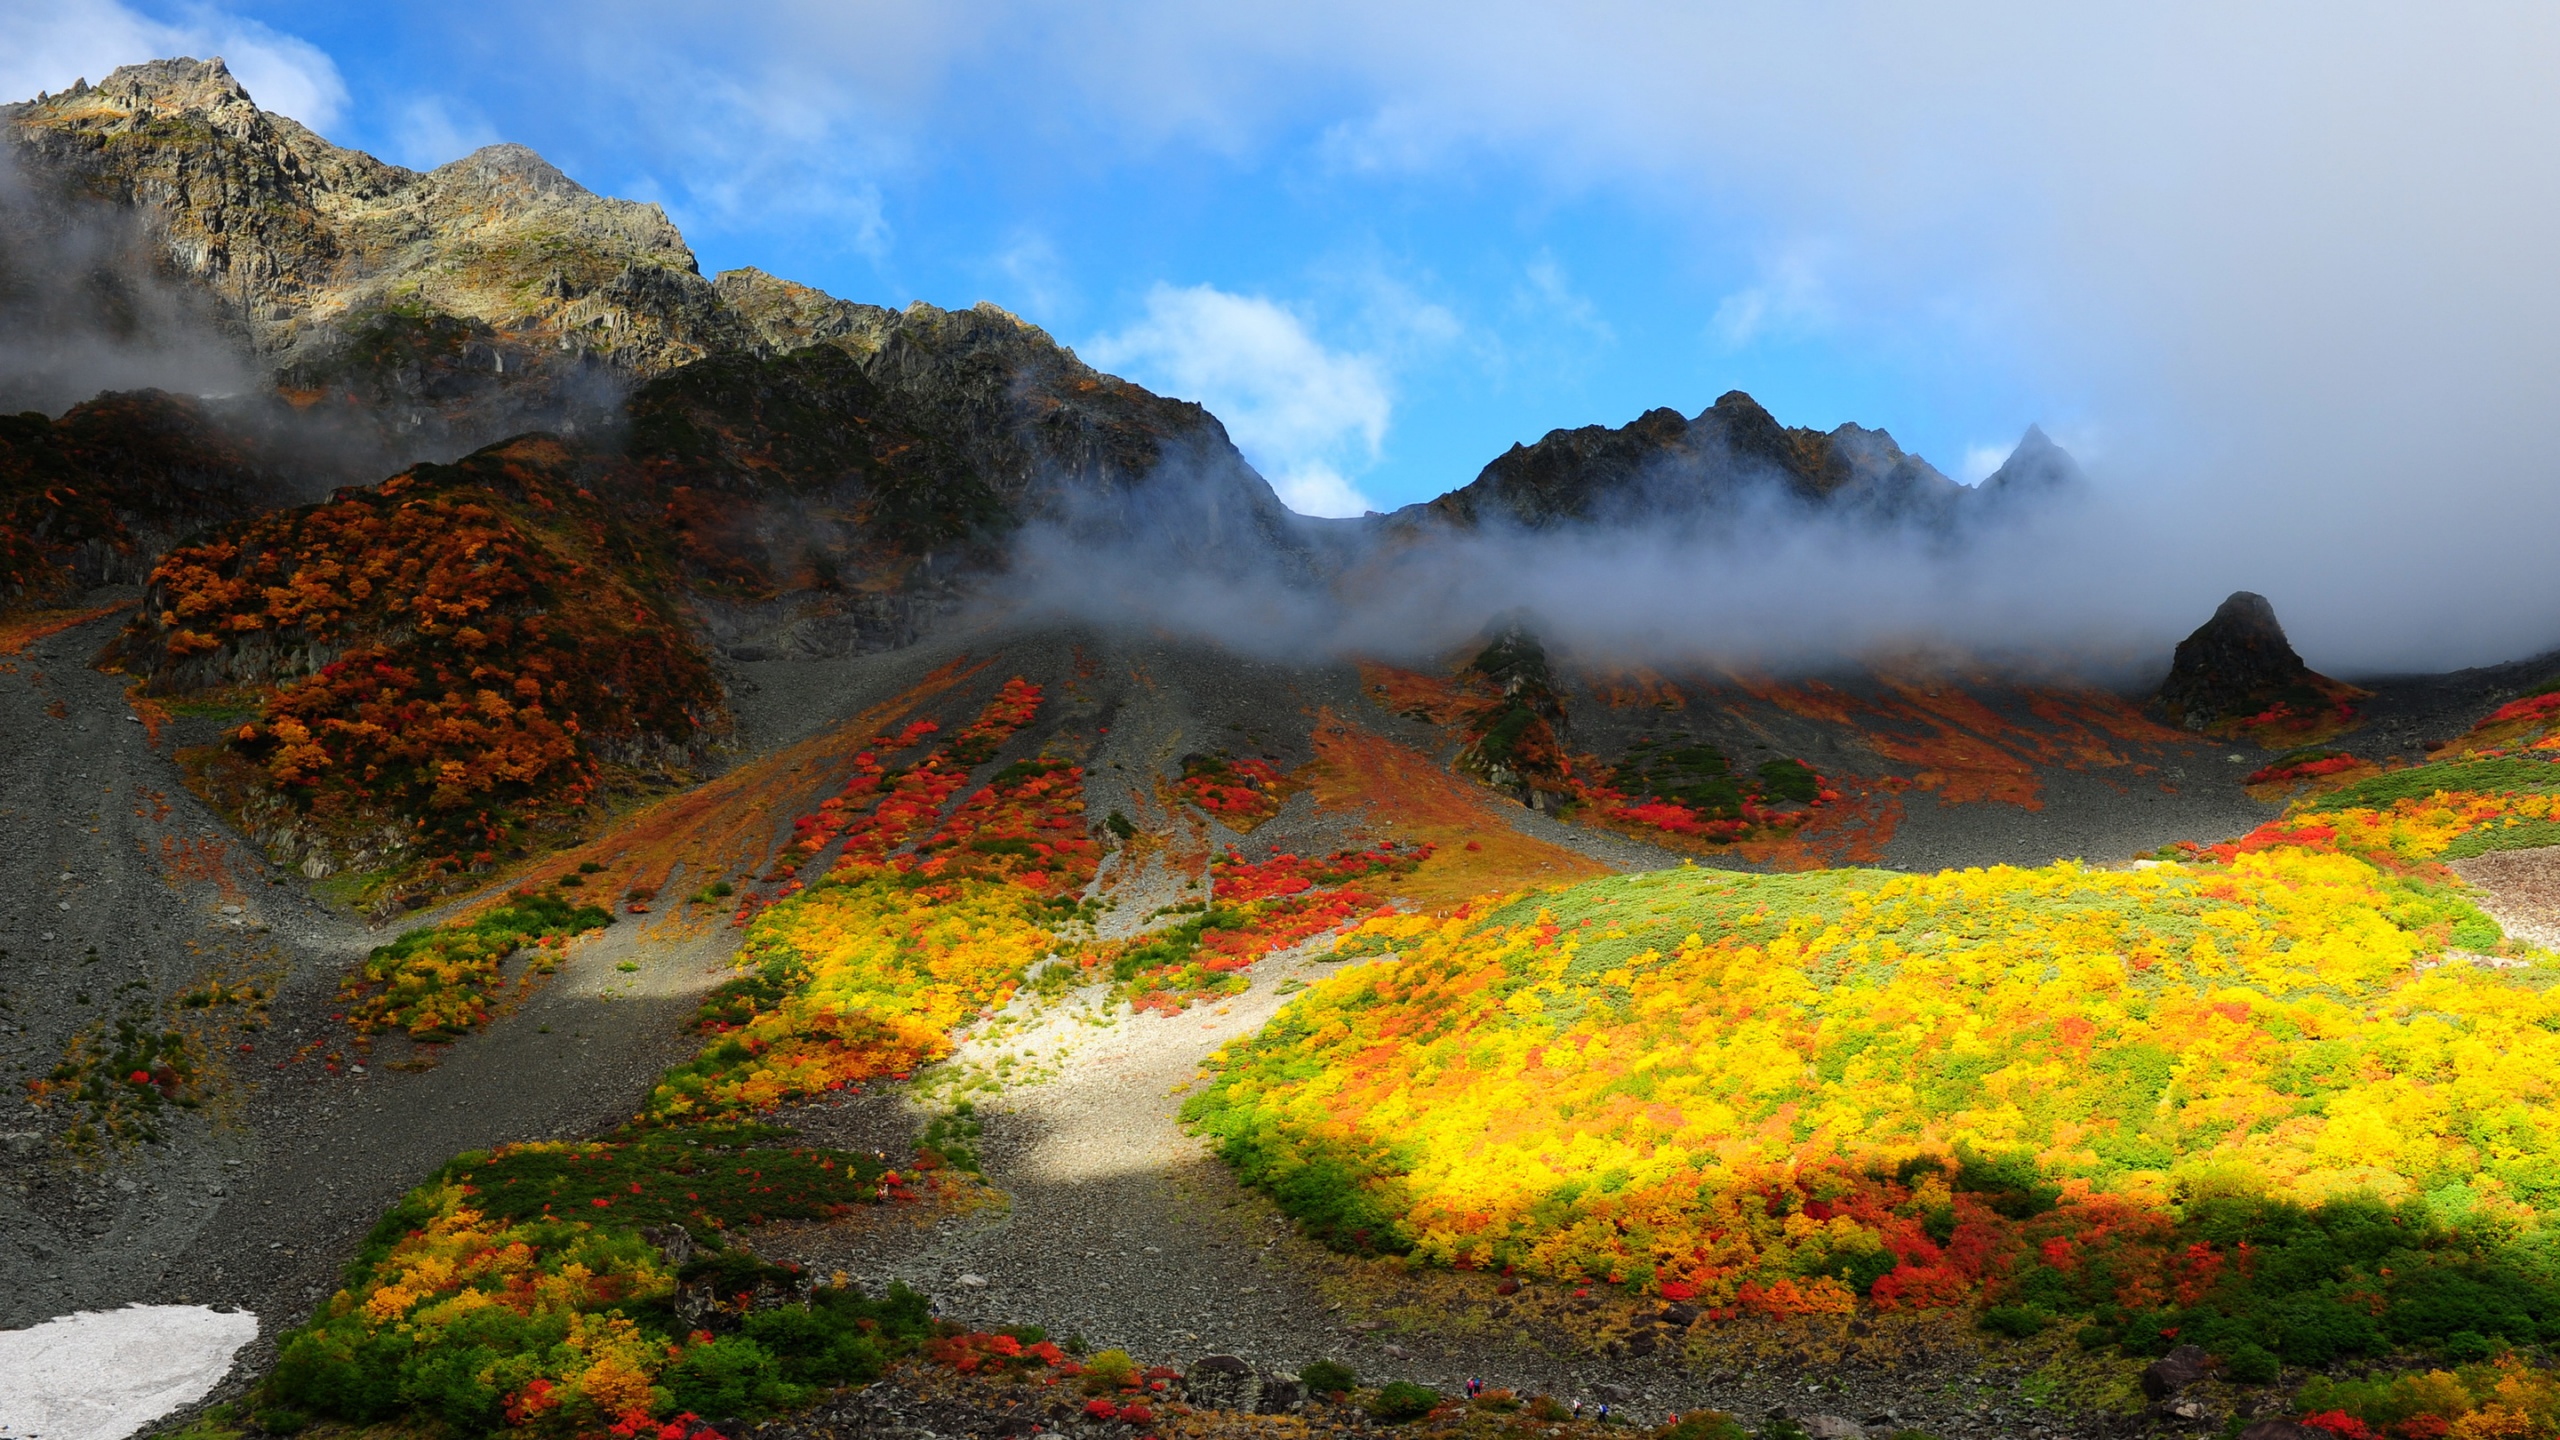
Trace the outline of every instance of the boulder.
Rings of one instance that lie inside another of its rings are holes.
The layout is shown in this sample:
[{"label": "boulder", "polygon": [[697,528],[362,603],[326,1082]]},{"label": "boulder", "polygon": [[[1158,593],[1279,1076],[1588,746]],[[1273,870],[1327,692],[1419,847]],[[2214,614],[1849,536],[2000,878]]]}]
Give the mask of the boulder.
[{"label": "boulder", "polygon": [[1815,1414],[1801,1418],[1798,1423],[1810,1440],[1865,1440],[1868,1432],[1863,1425],[1845,1417],[1829,1414]]},{"label": "boulder", "polygon": [[2146,1396],[2156,1401],[2164,1399],[2205,1377],[2215,1365],[2212,1359],[2201,1347],[2189,1344],[2177,1347],[2145,1368],[2140,1376],[2140,1384]]},{"label": "boulder", "polygon": [[1684,1328],[1692,1324],[1699,1318],[1700,1312],[1693,1306],[1676,1302],[1665,1305],[1657,1318],[1662,1324]]},{"label": "boulder", "polygon": [[657,1247],[670,1267],[679,1268],[690,1262],[696,1252],[696,1247],[688,1230],[679,1223],[670,1222],[660,1225],[643,1227],[641,1231],[642,1238]]},{"label": "boulder", "polygon": [[1226,1354],[1214,1354],[1197,1359],[1185,1373],[1182,1384],[1184,1397],[1196,1407],[1251,1413],[1258,1406],[1259,1388],[1252,1367],[1239,1357]]},{"label": "boulder", "polygon": [[1275,1372],[1260,1375],[1255,1412],[1261,1414],[1280,1414],[1293,1412],[1303,1407],[1307,1399],[1306,1387],[1297,1373]]}]

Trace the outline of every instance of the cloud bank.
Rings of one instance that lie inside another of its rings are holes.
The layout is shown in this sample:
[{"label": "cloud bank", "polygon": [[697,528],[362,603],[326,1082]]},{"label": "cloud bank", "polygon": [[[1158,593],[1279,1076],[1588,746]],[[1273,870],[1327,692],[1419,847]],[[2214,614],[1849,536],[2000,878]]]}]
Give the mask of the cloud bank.
[{"label": "cloud bank", "polygon": [[1148,295],[1144,315],[1128,328],[1081,346],[1085,358],[1163,392],[1197,400],[1219,417],[1240,450],[1269,478],[1283,502],[1302,515],[1355,516],[1374,507],[1346,475],[1377,455],[1393,406],[1381,365],[1372,357],[1330,350],[1319,342],[1299,317],[1267,299],[1229,294],[1207,285],[1180,288],[1158,284]]}]

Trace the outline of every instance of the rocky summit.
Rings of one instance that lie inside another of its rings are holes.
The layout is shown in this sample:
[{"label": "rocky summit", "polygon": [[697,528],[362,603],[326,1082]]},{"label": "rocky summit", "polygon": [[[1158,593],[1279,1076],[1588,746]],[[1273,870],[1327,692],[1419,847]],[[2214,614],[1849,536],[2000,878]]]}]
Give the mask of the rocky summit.
[{"label": "rocky summit", "polygon": [[2155,699],[2172,720],[2194,731],[2226,733],[2243,726],[2317,721],[2317,716],[2351,706],[2363,693],[2311,670],[2293,649],[2266,597],[2242,590],[2228,597],[2209,620],[2176,646],[2170,671],[2158,689]]}]

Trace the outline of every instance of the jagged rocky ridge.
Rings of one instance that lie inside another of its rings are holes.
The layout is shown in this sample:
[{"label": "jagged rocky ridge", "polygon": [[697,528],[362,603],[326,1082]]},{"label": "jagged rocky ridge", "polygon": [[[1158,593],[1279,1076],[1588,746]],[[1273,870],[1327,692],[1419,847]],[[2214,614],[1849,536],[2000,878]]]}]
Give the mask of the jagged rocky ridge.
[{"label": "jagged rocky ridge", "polygon": [[1516,445],[1459,490],[1396,512],[1388,526],[1399,529],[1512,527],[1538,531],[1578,523],[1698,525],[1736,516],[1769,499],[1850,520],[1944,530],[1963,519],[1986,518],[2074,490],[2081,482],[2076,465],[2038,429],[2031,428],[2008,462],[1978,487],[1962,486],[1899,446],[1887,432],[1848,423],[1827,432],[1782,425],[1746,393],[1731,390],[1693,419],[1660,407],[1615,430],[1597,425],[1551,432],[1533,445]]},{"label": "jagged rocky ridge", "polygon": [[[141,224],[163,274],[210,297],[218,326],[290,403],[307,413],[360,416],[381,438],[390,469],[417,459],[443,459],[528,428],[581,432],[615,423],[624,391],[707,359],[763,359],[821,344],[842,350],[877,389],[959,455],[1016,522],[1045,519],[1109,528],[1177,507],[1177,531],[1203,547],[1291,548],[1288,514],[1206,411],[1092,371],[1042,331],[988,304],[953,313],[920,303],[898,312],[845,302],[747,270],[706,280],[682,237],[657,207],[594,196],[523,146],[495,145],[422,175],[328,143],[293,121],[261,111],[219,61],[167,60],[119,69],[104,83],[0,110],[29,199],[62,230],[102,215]],[[1179,495],[1149,482],[1166,469],[1180,472]],[[836,403],[879,404],[868,392]]]}]

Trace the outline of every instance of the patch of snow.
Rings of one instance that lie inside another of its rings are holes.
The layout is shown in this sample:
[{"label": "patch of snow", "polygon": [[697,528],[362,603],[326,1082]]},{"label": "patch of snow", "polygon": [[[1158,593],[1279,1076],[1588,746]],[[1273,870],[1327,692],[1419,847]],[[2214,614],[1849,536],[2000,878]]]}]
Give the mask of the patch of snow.
[{"label": "patch of snow", "polygon": [[222,1312],[196,1305],[155,1305],[104,1312],[80,1312],[21,1330],[0,1331],[0,1440],[124,1440],[171,1411],[206,1395],[229,1371],[235,1353],[258,1334],[257,1317],[245,1311]]}]

